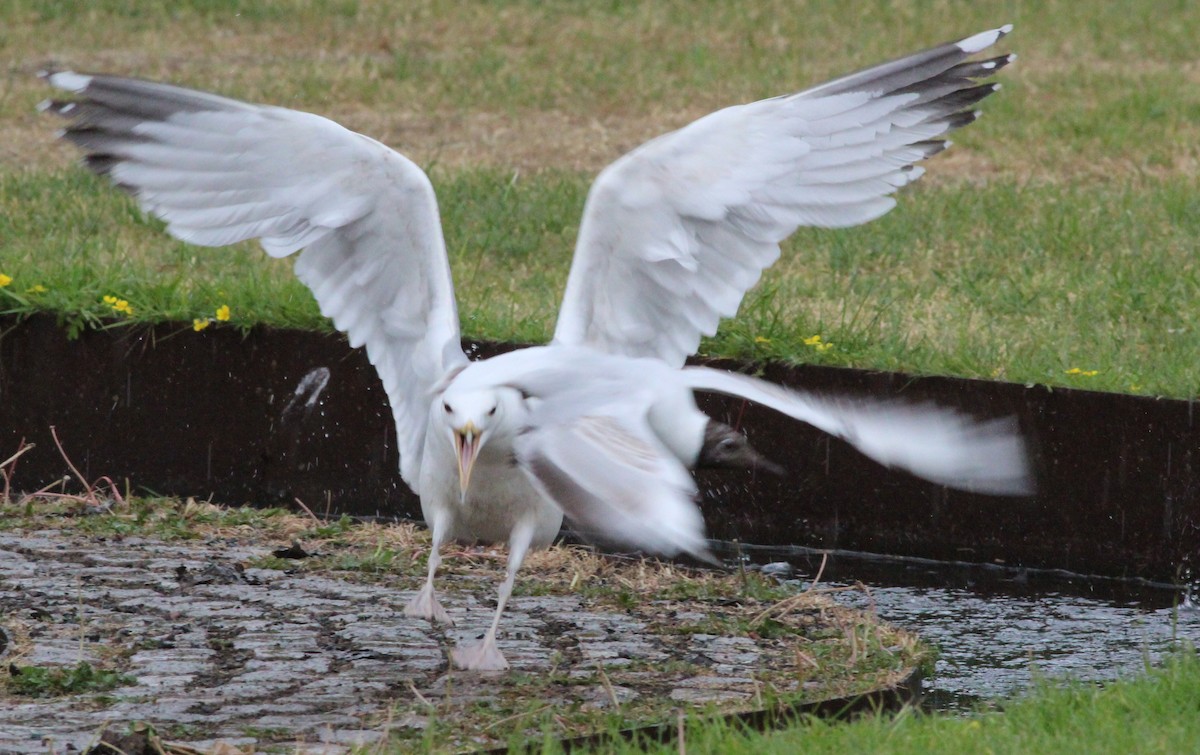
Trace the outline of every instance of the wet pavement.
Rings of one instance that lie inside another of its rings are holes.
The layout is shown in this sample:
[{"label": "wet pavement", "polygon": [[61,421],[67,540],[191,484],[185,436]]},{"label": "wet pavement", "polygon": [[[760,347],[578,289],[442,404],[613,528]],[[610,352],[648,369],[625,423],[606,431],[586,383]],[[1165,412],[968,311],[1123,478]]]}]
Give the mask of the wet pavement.
[{"label": "wet pavement", "polygon": [[[485,564],[492,574],[458,572],[439,581],[441,600],[457,625],[448,629],[402,615],[412,590],[398,589],[394,576],[371,581],[353,573],[325,575],[248,567],[272,548],[223,538],[178,542],[132,537],[103,539],[55,529],[20,533],[0,532],[0,620],[8,634],[0,663],[21,666],[74,666],[81,661],[117,669],[129,678],[104,693],[45,699],[10,697],[0,707],[0,753],[58,753],[85,749],[109,723],[121,731],[131,720],[153,723],[163,739],[207,750],[218,741],[252,751],[338,753],[405,731],[417,744],[436,715],[461,724],[462,731],[481,731],[465,717],[488,707],[507,717],[499,704],[504,696],[530,695],[517,706],[602,711],[610,705],[630,706],[631,701],[749,706],[762,698],[765,670],[778,671],[787,682],[774,687],[780,692],[809,690],[791,643],[717,634],[701,629],[724,609],[706,603],[703,611],[680,600],[642,600],[639,605],[609,608],[582,594],[516,595],[505,614],[500,645],[515,670],[510,674],[482,675],[447,670],[446,653],[451,644],[481,635],[491,618],[490,598],[503,561]],[[486,737],[461,735],[456,747],[497,745]],[[801,609],[823,617],[830,611],[824,602]]]}]

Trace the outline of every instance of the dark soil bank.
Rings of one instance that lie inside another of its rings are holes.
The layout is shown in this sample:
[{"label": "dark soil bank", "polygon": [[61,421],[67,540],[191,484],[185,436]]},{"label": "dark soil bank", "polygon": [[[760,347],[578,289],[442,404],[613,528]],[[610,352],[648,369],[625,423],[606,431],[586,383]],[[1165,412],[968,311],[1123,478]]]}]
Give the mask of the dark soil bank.
[{"label": "dark soil bank", "polygon": [[[935,400],[987,416],[1016,415],[1032,441],[1040,489],[1034,498],[1004,499],[954,492],[882,468],[819,432],[740,401],[706,400],[706,408],[716,417],[744,428],[754,444],[790,470],[783,480],[730,472],[702,475],[705,513],[712,537],[764,544],[802,545],[934,558],[1053,568],[1172,581],[1200,557],[1200,484],[1192,402],[949,378],[928,378],[836,368],[767,365],[762,372],[773,381],[819,391]],[[9,456],[23,438],[39,446],[20,460],[14,481],[19,489],[34,490],[68,472],[48,432],[54,425],[71,458],[90,476],[106,475],[140,489],[240,503],[290,506],[297,497],[314,510],[419,518],[418,502],[399,478],[391,416],[381,387],[363,352],[351,350],[340,336],[261,328],[244,335],[230,328],[195,332],[179,322],[88,331],[71,341],[50,315],[0,321],[0,459]],[[472,352],[483,357],[512,347],[477,343]]]}]

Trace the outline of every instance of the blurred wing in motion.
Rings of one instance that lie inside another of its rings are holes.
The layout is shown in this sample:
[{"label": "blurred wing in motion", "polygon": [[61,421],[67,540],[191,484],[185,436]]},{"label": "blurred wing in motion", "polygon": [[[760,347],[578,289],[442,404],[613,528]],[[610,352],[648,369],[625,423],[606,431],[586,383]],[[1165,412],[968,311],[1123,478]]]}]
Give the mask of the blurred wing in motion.
[{"label": "blurred wing in motion", "polygon": [[554,340],[564,345],[586,345],[615,354],[658,357],[677,367],[697,349],[701,336],[715,334],[720,318],[735,315],[745,293],[780,255],[779,243],[801,226],[846,227],[876,219],[895,206],[894,191],[923,175],[918,162],[946,148],[945,134],[976,120],[975,104],[999,88],[998,84],[978,84],[1014,59],[1009,55],[978,61],[966,60],[1000,40],[1012,27],[1004,26],[862,71],[803,92],[724,109],[640,146],[602,171],[589,192]]},{"label": "blurred wing in motion", "polygon": [[250,104],[202,92],[130,78],[61,72],[44,74],[51,85],[78,95],[71,101],[47,101],[42,107],[68,120],[63,137],[86,151],[85,164],[133,195],[142,208],[167,222],[167,230],[182,241],[217,247],[257,237],[269,255],[282,258],[304,248],[295,265],[296,275],[314,293],[322,311],[356,348],[364,345],[384,384],[396,420],[403,478],[416,492],[432,389],[449,371],[467,362],[460,346],[458,318],[435,195],[426,174],[412,162],[378,142],[316,115],[282,108]]},{"label": "blurred wing in motion", "polygon": [[558,504],[582,535],[605,542],[616,543],[669,557],[684,552],[702,560],[713,561],[706,548],[703,518],[695,503],[696,485],[686,467],[665,448],[646,422],[649,397],[629,394],[606,396],[607,390],[564,393],[542,404],[534,413],[530,427],[516,443],[518,460],[541,491]]},{"label": "blurred wing in motion", "polygon": [[700,367],[686,367],[681,371],[693,389],[741,397],[763,405],[845,440],[866,456],[886,466],[900,468],[930,481],[970,492],[1000,495],[1031,495],[1035,489],[1026,446],[1013,417],[981,421],[957,411],[931,403],[910,404],[895,400],[826,399],[791,390],[749,376]]}]

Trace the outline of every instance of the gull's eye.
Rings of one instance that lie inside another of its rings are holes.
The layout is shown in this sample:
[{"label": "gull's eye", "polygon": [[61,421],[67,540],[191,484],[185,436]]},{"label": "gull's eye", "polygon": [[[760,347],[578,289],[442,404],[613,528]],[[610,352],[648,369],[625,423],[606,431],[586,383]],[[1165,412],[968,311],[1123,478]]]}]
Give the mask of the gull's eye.
[{"label": "gull's eye", "polygon": [[488,416],[494,416],[497,410],[497,406],[493,406],[488,412]]},{"label": "gull's eye", "polygon": [[452,412],[452,408],[451,407],[448,403],[444,402],[443,405],[444,410],[447,414]]}]

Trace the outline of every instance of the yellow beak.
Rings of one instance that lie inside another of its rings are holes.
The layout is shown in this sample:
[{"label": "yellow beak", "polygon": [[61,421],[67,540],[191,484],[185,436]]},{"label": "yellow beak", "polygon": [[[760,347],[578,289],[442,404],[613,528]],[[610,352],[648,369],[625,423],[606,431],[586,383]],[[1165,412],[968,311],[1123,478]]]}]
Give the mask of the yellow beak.
[{"label": "yellow beak", "polygon": [[454,440],[458,464],[458,469],[460,481],[460,494],[464,500],[469,486],[471,474],[481,443],[482,432],[469,420],[465,425],[454,432]]}]

